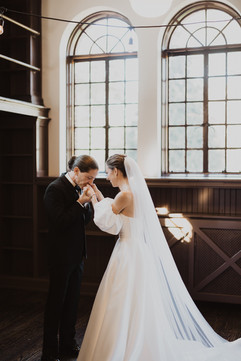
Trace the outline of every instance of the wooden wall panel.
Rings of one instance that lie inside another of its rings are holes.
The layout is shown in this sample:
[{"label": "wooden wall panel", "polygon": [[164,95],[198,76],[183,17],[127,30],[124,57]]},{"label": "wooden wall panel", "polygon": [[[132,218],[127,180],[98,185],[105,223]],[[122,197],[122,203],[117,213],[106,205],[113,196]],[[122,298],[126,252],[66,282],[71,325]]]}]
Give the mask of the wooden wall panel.
[{"label": "wooden wall panel", "polygon": [[241,216],[241,189],[237,188],[223,188],[205,187],[201,188],[193,187],[163,187],[160,183],[160,188],[150,186],[151,194],[156,207],[167,207],[170,213],[174,212],[192,214],[209,215],[236,216]]},{"label": "wooden wall panel", "polygon": [[[184,243],[174,237],[171,232],[165,225],[165,217],[160,218],[166,238],[180,273],[193,298],[204,300],[226,302],[241,303],[241,289],[234,290],[234,286],[229,284],[232,277],[238,285],[241,280],[240,272],[241,266],[240,249],[241,249],[239,224],[241,213],[241,189],[238,184],[225,187],[217,183],[209,185],[192,183],[194,184],[180,182],[175,184],[171,182],[165,183],[161,180],[147,181],[155,207],[167,207],[170,213],[182,213],[184,218],[187,218],[195,229],[191,243]],[[44,177],[36,179],[34,185],[35,189],[34,214],[34,235],[35,241],[31,253],[27,248],[21,259],[29,265],[34,261],[34,275],[26,265],[21,269],[21,260],[17,265],[13,258],[12,265],[8,264],[8,254],[5,250],[5,261],[1,267],[0,285],[36,289],[47,289],[48,275],[46,259],[47,247],[47,225],[43,202],[43,197],[46,187],[55,178]],[[115,236],[111,236],[99,231],[93,222],[87,227],[88,257],[86,262],[82,288],[82,293],[95,294],[108,262],[116,240]],[[218,267],[223,267],[224,262],[218,253],[209,249],[214,237],[219,241],[218,248],[224,248],[228,256],[235,255],[236,270],[229,266],[220,275],[204,285],[205,278],[211,277]],[[107,181],[99,178],[95,182],[106,197],[114,197],[118,190],[111,187]],[[20,272],[18,278],[10,267]],[[226,222],[222,229],[221,234],[219,225]],[[202,263],[208,258],[208,266]],[[207,237],[210,244],[206,241]]]}]

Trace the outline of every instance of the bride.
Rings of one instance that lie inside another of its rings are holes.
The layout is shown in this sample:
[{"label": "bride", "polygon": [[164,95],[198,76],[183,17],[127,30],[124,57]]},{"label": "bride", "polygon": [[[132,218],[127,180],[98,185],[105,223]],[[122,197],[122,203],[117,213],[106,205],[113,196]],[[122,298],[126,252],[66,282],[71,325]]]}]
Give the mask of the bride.
[{"label": "bride", "polygon": [[94,209],[94,221],[101,230],[113,234],[120,234],[115,246],[97,293],[84,338],[77,361],[208,361],[241,361],[241,339],[231,342],[225,340],[215,333],[198,310],[185,287],[177,269],[168,246],[161,227],[145,181],[135,161],[127,156],[117,154],[110,157],[106,163],[107,178],[111,183],[113,187],[119,187],[120,191],[114,199],[105,198],[95,185],[87,187],[88,194],[91,198]]}]

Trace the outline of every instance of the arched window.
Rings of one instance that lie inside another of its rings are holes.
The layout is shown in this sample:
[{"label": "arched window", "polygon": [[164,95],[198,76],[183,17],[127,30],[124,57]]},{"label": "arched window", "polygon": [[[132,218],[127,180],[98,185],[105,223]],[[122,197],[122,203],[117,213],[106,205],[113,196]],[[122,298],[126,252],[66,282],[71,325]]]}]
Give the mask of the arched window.
[{"label": "arched window", "polygon": [[75,29],[69,41],[67,61],[68,67],[68,80],[67,88],[68,100],[67,123],[67,152],[69,156],[73,154],[88,154],[93,155],[100,165],[100,171],[104,171],[104,164],[109,155],[116,153],[125,153],[135,158],[137,150],[138,92],[138,65],[136,36],[128,20],[119,14],[112,12],[99,12],[92,15],[82,21]]},{"label": "arched window", "polygon": [[203,1],[188,6],[178,13],[171,21],[164,35],[162,47],[163,73],[163,94],[166,94],[164,101],[166,107],[163,137],[164,164],[163,173],[241,173],[241,36],[241,24],[240,15],[230,7],[220,2]]}]

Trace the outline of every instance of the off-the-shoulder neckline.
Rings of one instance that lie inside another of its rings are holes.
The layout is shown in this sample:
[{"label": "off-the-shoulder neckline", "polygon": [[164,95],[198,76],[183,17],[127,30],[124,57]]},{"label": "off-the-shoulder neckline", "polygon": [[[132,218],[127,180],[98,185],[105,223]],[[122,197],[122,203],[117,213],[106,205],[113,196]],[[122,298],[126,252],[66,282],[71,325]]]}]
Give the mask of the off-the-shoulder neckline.
[{"label": "off-the-shoulder neckline", "polygon": [[122,213],[119,213],[119,215],[122,215],[127,218],[134,219],[136,218],[132,217],[126,215]]}]

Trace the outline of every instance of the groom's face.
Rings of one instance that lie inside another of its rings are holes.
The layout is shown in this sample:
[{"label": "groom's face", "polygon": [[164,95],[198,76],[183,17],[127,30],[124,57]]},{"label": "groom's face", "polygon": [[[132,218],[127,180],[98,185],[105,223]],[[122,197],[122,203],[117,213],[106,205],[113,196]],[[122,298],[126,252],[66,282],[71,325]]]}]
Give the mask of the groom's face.
[{"label": "groom's face", "polygon": [[75,183],[81,188],[82,188],[88,185],[88,184],[92,185],[98,173],[98,169],[92,169],[88,171],[90,172],[82,172],[76,167],[77,169],[73,170],[75,171]]}]

